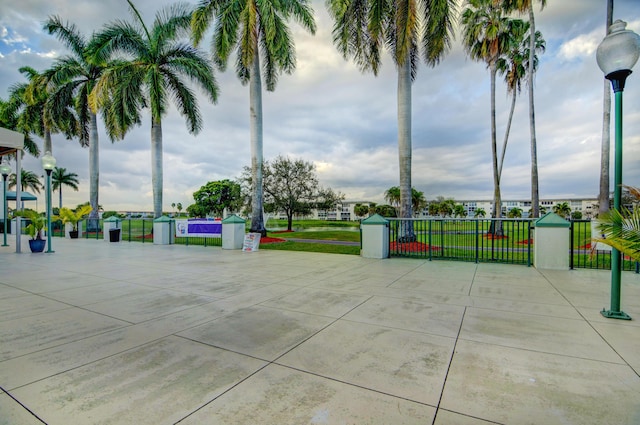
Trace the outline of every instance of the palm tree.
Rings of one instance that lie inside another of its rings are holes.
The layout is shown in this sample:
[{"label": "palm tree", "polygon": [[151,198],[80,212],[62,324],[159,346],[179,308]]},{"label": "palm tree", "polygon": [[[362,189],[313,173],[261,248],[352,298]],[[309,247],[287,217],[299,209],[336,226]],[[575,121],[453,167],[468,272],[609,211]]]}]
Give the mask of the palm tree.
[{"label": "palm tree", "polygon": [[514,207],[510,209],[508,213],[508,218],[521,218],[522,216],[522,209],[517,207]]},{"label": "palm tree", "polygon": [[[522,81],[527,74],[529,57],[529,40],[526,36],[529,29],[529,23],[524,21],[522,25],[518,25],[513,28],[513,32],[509,34],[509,47],[507,52],[503,56],[498,59],[497,66],[498,74],[505,74],[505,82],[507,86],[507,92],[511,94],[511,104],[509,116],[506,127],[499,164],[498,175],[501,181],[503,165],[513,116],[516,104],[517,95],[521,92]],[[539,31],[535,33],[536,40],[535,45],[537,51],[544,52],[547,44]],[[534,72],[537,68],[538,58],[534,54]]]},{"label": "palm tree", "polygon": [[461,204],[457,204],[454,206],[454,210],[453,213],[455,217],[463,217],[463,218],[467,216],[467,212],[463,205]]},{"label": "palm tree", "polygon": [[[53,104],[57,106],[62,105],[75,104],[76,115],[78,119],[80,145],[89,147],[89,171],[90,203],[92,207],[90,218],[94,219],[98,217],[99,193],[99,145],[97,117],[89,102],[89,96],[108,64],[93,62],[89,55],[87,39],[79,32],[74,24],[64,23],[60,17],[54,15],[45,22],[44,29],[55,36],[71,51],[70,55],[57,59],[50,71],[50,80],[55,88],[55,92],[51,95]],[[106,118],[106,108],[102,108],[103,116]],[[111,128],[107,126],[107,132]]]},{"label": "palm tree", "polygon": [[[601,149],[601,165],[598,204],[599,204],[598,215],[606,213],[609,209],[609,202],[610,196],[609,183],[610,177],[609,173],[610,169],[610,138],[611,104],[611,89],[610,82],[604,79],[603,109],[602,140]],[[607,0],[606,24],[605,35],[609,34],[609,29],[612,24],[613,8],[613,0]]]},{"label": "palm tree", "polygon": [[76,173],[67,172],[66,168],[55,167],[51,175],[52,191],[59,190],[59,208],[62,208],[62,186],[66,186],[70,187],[76,191],[79,191],[78,184],[79,184],[78,177]]},{"label": "palm tree", "polygon": [[[25,138],[24,141],[24,149],[30,154],[36,157],[40,155],[40,149],[32,138],[30,130],[21,119],[21,115],[20,111],[24,104],[23,98],[18,91],[12,91],[8,100],[0,99],[0,126],[23,134]],[[12,89],[17,90],[16,85]]]},{"label": "palm tree", "polygon": [[[530,133],[531,141],[531,181],[533,218],[539,218],[539,193],[538,178],[537,155],[537,146],[535,128],[535,119],[534,96],[533,81],[535,69],[534,68],[535,62],[534,58],[536,49],[535,42],[535,37],[529,37],[529,60],[528,64],[527,77],[529,100]],[[505,0],[505,6],[508,11],[514,9],[522,13],[528,12],[530,30],[530,34],[536,34],[535,17],[533,7],[534,3],[540,3],[542,10],[546,5],[546,0]]]},{"label": "palm tree", "polygon": [[486,215],[486,211],[482,208],[477,208],[474,213],[474,217],[477,218],[484,218]]},{"label": "palm tree", "polygon": [[388,203],[396,208],[399,207],[400,203],[400,190],[398,186],[393,186],[386,191],[384,195],[384,198]]},{"label": "palm tree", "polygon": [[419,191],[414,188],[412,188],[412,210],[415,212],[422,211],[427,204],[427,202],[423,192]]},{"label": "palm tree", "polygon": [[[21,179],[20,183],[21,185],[20,190],[23,191],[26,189],[30,189],[35,192],[39,194],[41,189],[43,188],[43,184],[40,181],[39,177],[33,172],[21,169]],[[8,184],[8,188],[11,189],[15,188],[17,184],[16,179],[16,173],[10,174],[7,182]]]},{"label": "palm tree", "polygon": [[[466,50],[472,59],[485,62],[490,71],[491,91],[491,140],[493,167],[494,191],[494,199],[493,218],[501,218],[501,202],[499,170],[497,151],[496,128],[495,85],[497,70],[497,64],[499,59],[508,49],[511,36],[519,27],[524,25],[522,21],[508,18],[499,4],[494,0],[467,0],[468,6],[462,13],[463,35],[463,43]],[[492,222],[492,234],[502,235],[502,225],[498,222]]]},{"label": "palm tree", "polygon": [[[251,202],[251,232],[266,234],[263,215],[263,141],[262,118],[262,70],[268,91],[274,91],[279,72],[293,73],[296,64],[294,43],[286,23],[290,18],[294,18],[311,33],[315,35],[316,27],[312,11],[308,0],[290,0],[286,1],[270,0],[201,0],[193,15],[191,23],[194,41],[197,45],[202,39],[209,26],[215,21],[212,44],[214,60],[220,70],[225,71],[232,50],[237,51],[236,72],[243,85],[249,84],[252,191]],[[264,64],[261,69],[261,58]]]},{"label": "palm tree", "polygon": [[[393,0],[377,2],[373,1],[345,0],[327,0],[329,12],[334,21],[333,34],[334,42],[345,59],[351,56],[363,71],[372,71],[376,76],[381,65],[381,50],[386,46],[392,56],[397,69],[398,77],[397,97],[398,101],[398,137],[399,159],[400,218],[412,218],[411,165],[412,156],[411,137],[411,84],[417,73],[418,58],[420,49],[428,66],[436,66],[450,45],[453,34],[454,15],[456,8],[456,0]],[[401,230],[401,240],[415,241],[412,225],[407,221],[407,226]]]},{"label": "palm tree", "polygon": [[553,212],[565,218],[569,217],[571,213],[571,209],[568,203],[567,202],[563,202],[553,206]]},{"label": "palm tree", "polygon": [[107,109],[107,124],[115,137],[122,138],[131,126],[141,122],[140,113],[142,108],[149,107],[151,118],[151,146],[153,201],[154,217],[162,216],[163,193],[162,136],[162,117],[166,114],[171,98],[185,119],[190,133],[197,134],[201,129],[203,124],[196,97],[189,83],[194,83],[200,87],[212,102],[216,103],[218,90],[211,65],[201,51],[181,41],[181,37],[187,34],[191,19],[191,12],[187,4],[176,4],[157,13],[152,27],[148,29],[131,0],[127,0],[133,17],[134,23],[119,21],[109,24],[94,36],[87,47],[92,62],[105,63],[118,54],[130,58],[115,61],[104,71],[93,92],[91,100],[93,111],[103,107]]}]

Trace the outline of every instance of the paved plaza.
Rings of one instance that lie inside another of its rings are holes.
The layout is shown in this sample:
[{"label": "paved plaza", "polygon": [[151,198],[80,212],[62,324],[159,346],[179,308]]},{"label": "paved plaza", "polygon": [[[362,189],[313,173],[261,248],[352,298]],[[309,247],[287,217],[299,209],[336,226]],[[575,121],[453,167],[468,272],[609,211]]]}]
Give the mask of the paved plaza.
[{"label": "paved plaza", "polygon": [[623,273],[622,309],[636,320],[621,321],[602,318],[598,311],[609,306],[609,271],[552,271],[523,266],[401,259],[373,260],[356,256],[262,250],[252,253],[213,248],[55,239],[53,254],[30,254],[26,238],[20,255],[13,246],[0,248],[0,424],[21,425],[150,424],[281,425],[317,424],[446,425],[526,424],[625,425],[640,424],[640,274]]}]

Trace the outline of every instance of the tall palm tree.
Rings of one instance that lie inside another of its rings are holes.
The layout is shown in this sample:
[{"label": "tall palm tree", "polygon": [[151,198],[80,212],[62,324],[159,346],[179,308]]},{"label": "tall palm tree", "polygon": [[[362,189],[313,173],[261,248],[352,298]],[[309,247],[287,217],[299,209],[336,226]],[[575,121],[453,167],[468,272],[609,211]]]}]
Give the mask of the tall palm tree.
[{"label": "tall palm tree", "polygon": [[123,138],[129,127],[141,123],[140,114],[142,108],[149,107],[151,115],[151,146],[153,201],[154,217],[162,215],[163,193],[162,136],[162,117],[166,114],[171,98],[185,120],[190,133],[197,134],[201,129],[203,124],[196,97],[189,83],[199,86],[213,103],[217,101],[218,90],[211,65],[202,52],[181,40],[188,34],[191,20],[191,10],[186,4],[180,3],[161,10],[156,15],[152,27],[148,28],[132,1],[128,0],[134,23],[119,21],[109,24],[93,37],[87,48],[95,63],[105,63],[115,56],[126,58],[114,62],[102,75],[92,94],[91,103],[94,111],[103,107],[107,109],[107,124],[116,138]]},{"label": "tall palm tree", "polygon": [[563,202],[553,206],[553,212],[565,218],[569,217],[571,212],[571,208],[567,202]]},{"label": "tall palm tree", "polygon": [[[23,191],[26,189],[30,189],[35,192],[39,194],[41,189],[43,188],[43,184],[40,181],[39,177],[33,172],[22,169],[21,172],[21,180],[20,182],[21,186],[20,190]],[[16,179],[16,173],[9,174],[9,177],[7,182],[9,190],[15,188],[17,184]]]},{"label": "tall palm tree", "polygon": [[[611,89],[610,82],[605,79],[604,82],[603,107],[602,139],[601,148],[601,163],[600,178],[598,202],[599,206],[598,214],[604,214],[609,210],[610,190],[609,186],[610,174],[610,132],[611,110]],[[612,23],[614,0],[607,0],[606,23],[605,35],[609,34]]]},{"label": "tall palm tree", "polygon": [[389,204],[397,208],[400,204],[400,200],[401,198],[400,194],[400,190],[398,186],[394,186],[385,191],[384,198]]},{"label": "tall palm tree", "polygon": [[[467,52],[473,60],[484,61],[489,69],[490,73],[491,89],[491,141],[493,166],[494,196],[493,218],[501,218],[501,200],[499,170],[497,151],[495,91],[498,59],[508,51],[511,34],[519,30],[520,26],[524,25],[521,20],[514,20],[507,17],[502,8],[495,0],[467,0],[467,7],[462,14],[463,36],[463,43]],[[499,221],[495,225],[491,232],[499,235],[503,232]]]},{"label": "tall palm tree", "polygon": [[[534,58],[535,54],[535,37],[529,37],[529,58],[527,80],[529,99],[529,115],[530,127],[531,149],[531,182],[533,218],[539,217],[539,192],[538,177],[537,154],[537,146],[535,126],[535,118],[534,95],[533,80],[535,71],[534,66],[535,62]],[[536,34],[535,20],[535,16],[533,8],[534,3],[539,3],[542,10],[546,5],[546,0],[506,0],[504,5],[507,11],[514,9],[522,13],[528,13],[530,30],[530,34]]]},{"label": "tall palm tree", "polygon": [[66,168],[55,167],[51,175],[52,191],[59,190],[59,208],[62,208],[62,186],[66,186],[70,187],[76,191],[79,191],[78,184],[79,184],[78,175],[75,173],[67,172]]},{"label": "tall palm tree", "polygon": [[[388,49],[396,66],[398,76],[397,99],[399,166],[399,185],[401,194],[400,209],[400,218],[412,218],[411,166],[412,156],[411,133],[411,85],[417,73],[418,58],[421,50],[426,63],[433,67],[438,63],[450,45],[453,34],[454,15],[457,1],[453,0],[399,0],[377,1],[343,0],[327,0],[329,12],[334,21],[333,34],[334,43],[345,59],[352,57],[363,72],[371,70],[376,76],[381,65],[381,52],[384,47]],[[416,240],[412,227],[408,221],[407,226],[401,230],[401,239],[408,241]]]},{"label": "tall palm tree", "polygon": [[[92,207],[90,218],[98,218],[99,192],[99,144],[97,120],[96,112],[90,107],[89,96],[108,64],[93,62],[90,57],[88,49],[88,41],[78,30],[74,24],[64,23],[59,16],[52,16],[44,23],[44,28],[48,33],[53,35],[70,50],[71,54],[56,60],[50,71],[50,80],[56,91],[51,95],[54,106],[74,104],[79,126],[79,139],[81,146],[89,146],[89,171],[90,203]],[[106,114],[107,108],[102,108],[103,118]],[[107,126],[108,132],[111,127]]]},{"label": "tall palm tree", "polygon": [[232,51],[236,49],[236,72],[243,85],[249,84],[251,159],[252,184],[251,223],[250,231],[266,235],[263,216],[263,140],[262,117],[262,85],[261,70],[268,91],[274,91],[279,72],[293,73],[296,64],[294,43],[286,23],[292,17],[313,35],[316,29],[312,10],[308,0],[289,0],[285,1],[273,0],[201,0],[193,14],[192,21],[193,39],[196,45],[200,42],[209,26],[215,21],[212,44],[214,60],[221,71],[225,70]]},{"label": "tall palm tree", "polygon": [[[503,165],[513,117],[515,109],[517,96],[521,91],[522,81],[527,74],[529,57],[529,47],[530,47],[528,35],[529,25],[527,21],[522,24],[515,27],[512,33],[509,34],[509,49],[503,56],[498,59],[497,66],[499,74],[504,74],[507,87],[507,92],[511,94],[511,103],[509,117],[507,123],[502,147],[498,173],[499,179],[501,179]],[[535,35],[536,39],[535,43],[536,51],[544,52],[547,44],[538,30]],[[534,57],[534,70],[537,69],[538,58],[536,54]]]}]

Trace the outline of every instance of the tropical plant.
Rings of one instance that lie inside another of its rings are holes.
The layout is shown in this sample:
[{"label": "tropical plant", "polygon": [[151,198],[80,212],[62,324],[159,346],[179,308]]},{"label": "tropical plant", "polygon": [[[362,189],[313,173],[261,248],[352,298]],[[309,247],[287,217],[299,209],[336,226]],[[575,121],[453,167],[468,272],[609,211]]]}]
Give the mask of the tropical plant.
[{"label": "tropical plant", "polygon": [[66,186],[71,188],[77,191],[79,190],[78,185],[79,184],[78,175],[75,173],[67,172],[66,168],[55,167],[51,175],[52,189],[54,191],[59,190],[59,208],[62,208],[62,186]]},{"label": "tropical plant", "polygon": [[391,205],[397,208],[400,206],[401,197],[400,193],[400,189],[398,186],[394,186],[385,191],[384,195],[384,199]]},{"label": "tropical plant", "polygon": [[594,241],[601,242],[614,248],[635,261],[640,261],[640,208],[638,204],[640,201],[640,188],[625,186],[636,200],[631,210],[623,208],[619,209],[614,208],[603,214],[598,217],[598,228],[603,236],[602,238],[594,238]]},{"label": "tropical plant", "polygon": [[482,218],[486,217],[486,211],[482,208],[477,208],[474,212],[474,217],[477,218]]},{"label": "tropical plant", "polygon": [[465,208],[462,204],[456,204],[453,211],[454,217],[461,217],[463,218],[467,216],[467,212]]},{"label": "tropical plant", "polygon": [[[382,63],[381,52],[385,46],[389,51],[397,68],[398,82],[397,97],[399,164],[400,218],[412,218],[411,165],[412,154],[411,135],[411,84],[417,73],[418,59],[421,50],[427,65],[434,66],[438,63],[450,45],[453,34],[454,15],[456,8],[456,0],[408,0],[404,1],[392,0],[382,2],[350,0],[327,0],[329,12],[334,21],[333,34],[334,43],[345,59],[352,57],[362,71],[372,71],[376,76]],[[402,241],[412,241],[416,239],[411,222],[406,222],[407,226],[402,226],[400,237]]]},{"label": "tropical plant", "polygon": [[561,202],[563,203],[556,204],[552,207],[553,212],[565,218],[569,217],[571,213],[571,209],[568,203],[566,202]]},{"label": "tropical plant", "polygon": [[118,54],[126,54],[131,59],[114,61],[102,74],[92,94],[91,101],[93,110],[107,108],[107,124],[115,138],[123,138],[130,127],[141,122],[140,112],[143,107],[149,107],[151,118],[151,141],[153,208],[155,218],[162,215],[163,194],[162,119],[169,107],[169,99],[173,100],[178,110],[185,119],[190,133],[196,134],[202,129],[202,119],[195,94],[192,89],[190,83],[200,86],[211,102],[216,102],[218,90],[211,65],[201,51],[181,41],[190,28],[191,16],[190,8],[183,2],[157,12],[152,28],[147,27],[131,0],[127,0],[134,22],[117,21],[106,26],[92,38],[87,48],[93,62],[105,63]]},{"label": "tropical plant", "polygon": [[[191,23],[194,41],[197,45],[202,39],[209,26],[215,21],[212,43],[214,59],[219,69],[224,71],[232,51],[237,50],[236,73],[243,85],[249,84],[251,159],[252,182],[251,219],[250,231],[266,235],[263,214],[263,174],[262,90],[261,70],[264,75],[264,79],[268,91],[274,91],[279,72],[293,73],[296,64],[294,42],[286,23],[291,18],[296,19],[309,33],[315,34],[316,28],[312,10],[308,0],[289,0],[285,1],[271,0],[201,0],[193,14]],[[261,69],[261,58],[264,62]]]},{"label": "tropical plant", "polygon": [[183,208],[182,204],[179,201],[176,205],[176,207],[178,211],[178,215],[180,215]]},{"label": "tropical plant", "polygon": [[[497,66],[499,58],[508,51],[511,35],[525,24],[520,20],[510,19],[504,12],[500,4],[494,0],[467,0],[468,7],[462,12],[463,36],[463,43],[466,51],[473,60],[485,62],[490,71],[491,93],[491,140],[494,188],[494,199],[493,218],[501,218],[501,201],[499,168],[497,151],[496,128],[496,103],[495,99]],[[491,233],[501,235],[503,230],[499,220],[491,230]]]},{"label": "tropical plant", "polygon": [[33,210],[29,209],[25,209],[23,210],[14,212],[14,215],[24,217],[30,221],[26,228],[28,234],[32,240],[41,240],[43,235],[43,230],[46,225],[46,217],[40,214]]},{"label": "tropical plant", "polygon": [[[415,188],[411,188],[412,197],[411,201],[412,205],[412,211],[416,212],[416,213],[423,209],[427,204],[427,202],[423,192],[419,191]],[[384,195],[386,201],[397,209],[400,207],[401,201],[401,197],[400,188],[397,186],[393,186],[386,191]]]},{"label": "tropical plant", "polygon": [[364,217],[368,215],[370,207],[366,204],[356,204],[354,208],[354,212],[357,217]]},{"label": "tropical plant", "polygon": [[[20,190],[25,192],[25,189],[30,189],[35,192],[39,194],[40,190],[44,188],[43,184],[40,181],[40,179],[34,172],[23,169],[21,169],[21,174],[20,183],[21,185]],[[13,173],[9,175],[7,183],[9,189],[14,189],[17,185],[16,175],[17,174]]]},{"label": "tropical plant", "polygon": [[78,231],[78,222],[90,214],[92,210],[91,204],[88,205],[86,204],[78,207],[75,211],[65,207],[60,208],[59,215],[53,219],[57,220],[60,219],[63,224],[71,223],[73,227],[73,231]]},{"label": "tropical plant", "polygon": [[[538,177],[537,154],[537,147],[535,127],[534,88],[533,82],[535,71],[535,54],[536,50],[535,37],[529,37],[529,58],[527,74],[527,80],[529,99],[529,113],[531,146],[531,180],[532,200],[533,218],[539,217],[539,192]],[[530,34],[536,34],[535,17],[533,7],[534,3],[539,3],[542,10],[546,5],[546,0],[505,0],[505,6],[507,11],[516,10],[522,13],[528,13]]]}]

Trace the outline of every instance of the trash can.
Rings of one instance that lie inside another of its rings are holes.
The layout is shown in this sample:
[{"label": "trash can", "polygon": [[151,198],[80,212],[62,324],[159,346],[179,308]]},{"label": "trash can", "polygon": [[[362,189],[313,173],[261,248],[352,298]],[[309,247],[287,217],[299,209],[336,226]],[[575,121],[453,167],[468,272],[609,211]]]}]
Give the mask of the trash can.
[{"label": "trash can", "polygon": [[110,229],[109,232],[109,238],[110,242],[119,242],[120,238],[120,233],[121,229],[117,228],[113,229]]}]

